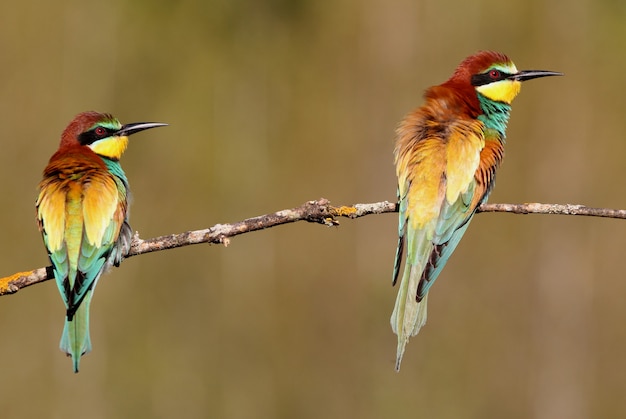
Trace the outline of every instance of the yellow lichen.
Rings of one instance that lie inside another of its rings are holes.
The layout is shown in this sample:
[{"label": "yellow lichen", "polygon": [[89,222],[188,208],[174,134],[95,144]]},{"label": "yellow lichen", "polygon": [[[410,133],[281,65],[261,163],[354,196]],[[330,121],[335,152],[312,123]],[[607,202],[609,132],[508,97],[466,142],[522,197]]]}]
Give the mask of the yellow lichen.
[{"label": "yellow lichen", "polygon": [[355,207],[349,206],[342,206],[338,207],[332,207],[331,213],[335,216],[350,217],[350,218],[357,214],[357,210]]},{"label": "yellow lichen", "polygon": [[19,290],[19,286],[13,283],[24,277],[27,277],[33,274],[33,271],[27,271],[25,272],[19,272],[4,278],[0,278],[0,295],[15,293]]}]

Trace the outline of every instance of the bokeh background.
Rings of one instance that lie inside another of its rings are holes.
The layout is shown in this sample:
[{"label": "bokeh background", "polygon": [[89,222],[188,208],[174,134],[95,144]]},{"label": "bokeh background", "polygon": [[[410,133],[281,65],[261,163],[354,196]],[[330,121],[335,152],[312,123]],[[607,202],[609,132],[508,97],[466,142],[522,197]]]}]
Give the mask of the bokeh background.
[{"label": "bokeh background", "polygon": [[[561,70],[567,76],[528,82],[515,103],[508,134],[507,155],[490,202],[580,203],[600,207],[626,208],[626,117],[626,4],[615,0],[524,1],[356,0],[60,1],[28,1],[0,3],[0,175],[2,182],[0,275],[46,266],[46,254],[33,217],[36,186],[65,126],[80,110],[110,111],[124,122],[161,121],[171,125],[135,136],[122,162],[133,187],[132,227],[145,238],[232,222],[325,197],[337,205],[395,199],[395,181],[392,159],[394,129],[403,115],[420,104],[424,88],[445,81],[462,58],[483,48],[507,52],[521,69]],[[626,223],[618,220],[560,216],[479,214],[431,293],[428,325],[409,343],[401,373],[393,371],[396,341],[388,322],[397,291],[389,285],[396,241],[396,214],[342,221],[338,229],[300,223],[236,237],[228,247],[203,245],[133,257],[101,279],[92,308],[93,352],[83,358],[78,375],[58,349],[64,311],[53,281],[0,298],[0,416],[4,418],[347,418],[577,418],[626,416],[626,281]]]}]

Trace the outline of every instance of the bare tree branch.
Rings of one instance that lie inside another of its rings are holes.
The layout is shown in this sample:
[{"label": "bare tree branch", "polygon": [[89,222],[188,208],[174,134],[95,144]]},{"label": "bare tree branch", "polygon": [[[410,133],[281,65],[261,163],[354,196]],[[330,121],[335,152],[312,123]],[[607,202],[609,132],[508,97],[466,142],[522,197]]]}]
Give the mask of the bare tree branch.
[{"label": "bare tree branch", "polygon": [[[331,206],[329,201],[323,198],[316,201],[310,201],[298,207],[260,216],[229,224],[217,224],[207,229],[191,231],[143,240],[136,233],[133,238],[131,247],[127,257],[201,243],[220,244],[227,246],[231,237],[280,225],[300,221],[304,221],[331,226],[338,226],[338,217],[357,218],[373,214],[398,212],[396,203],[386,201],[348,206]],[[527,204],[482,204],[476,212],[504,212],[518,214],[553,214],[591,216],[622,219],[626,219],[626,210],[587,207],[582,205],[526,203]],[[50,266],[30,271],[17,273],[0,279],[0,296],[15,293],[21,289],[54,278],[52,268]]]},{"label": "bare tree branch", "polygon": [[546,214],[591,216],[598,217],[622,219],[626,219],[626,210],[602,208],[593,208],[582,205],[566,204],[551,204],[529,203],[523,204],[484,204],[479,207],[477,212],[504,212],[518,214]]}]

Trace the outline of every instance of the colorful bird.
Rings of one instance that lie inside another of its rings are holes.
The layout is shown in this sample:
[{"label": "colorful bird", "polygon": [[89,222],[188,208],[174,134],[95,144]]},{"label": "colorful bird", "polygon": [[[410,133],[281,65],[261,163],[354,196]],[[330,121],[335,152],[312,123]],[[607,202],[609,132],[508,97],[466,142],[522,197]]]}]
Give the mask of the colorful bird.
[{"label": "colorful bird", "polygon": [[126,176],[118,161],[128,145],[128,136],[146,129],[168,125],[161,123],[135,123],[123,125],[111,115],[94,112],[85,112],[76,116],[63,132],[58,150],[51,158],[39,186],[39,194],[36,202],[38,223],[53,269],[55,280],[66,307],[66,320],[60,344],[60,349],[72,358],[74,372],[78,372],[80,357],[91,350],[89,327],[89,307],[94,289],[101,274],[112,265],[118,266],[130,247],[132,231],[128,223],[129,187]]},{"label": "colorful bird", "polygon": [[425,104],[405,117],[398,128],[394,153],[398,183],[399,217],[399,239],[395,260],[392,284],[397,283],[403,252],[406,244],[406,261],[391,321],[392,329],[398,336],[396,370],[399,370],[405,347],[410,337],[417,334],[426,321],[428,292],[465,232],[478,206],[485,201],[494,185],[495,173],[504,156],[505,132],[511,109],[511,103],[520,90],[522,81],[540,77],[563,75],[553,71],[518,71],[512,61],[504,54],[488,51],[482,51],[467,58],[459,65],[450,79],[440,85],[429,88],[425,93]]}]

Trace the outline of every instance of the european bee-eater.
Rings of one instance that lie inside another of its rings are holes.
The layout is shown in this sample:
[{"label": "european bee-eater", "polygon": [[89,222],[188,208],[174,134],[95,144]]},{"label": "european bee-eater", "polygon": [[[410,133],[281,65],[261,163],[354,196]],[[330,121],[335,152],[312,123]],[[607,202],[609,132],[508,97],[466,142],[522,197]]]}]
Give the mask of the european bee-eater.
[{"label": "european bee-eater", "polygon": [[94,289],[101,274],[112,265],[118,266],[130,247],[132,231],[128,223],[129,187],[126,176],[118,161],[128,146],[128,136],[143,130],[166,125],[161,123],[135,123],[123,125],[111,115],[92,112],[85,112],[76,116],[62,134],[59,149],[51,158],[43,174],[36,203],[38,224],[53,267],[56,284],[66,306],[66,320],[59,348],[72,358],[74,371],[78,373],[80,357],[91,350],[89,327],[89,307]]},{"label": "european bee-eater", "polygon": [[425,104],[405,117],[398,128],[394,153],[398,183],[399,217],[399,240],[395,260],[392,283],[396,284],[406,241],[406,261],[391,321],[392,329],[398,336],[396,370],[399,370],[405,347],[410,337],[417,334],[426,321],[428,292],[466,230],[478,206],[486,200],[494,185],[496,170],[503,159],[506,127],[509,119],[512,101],[520,91],[522,81],[540,77],[562,75],[551,71],[518,71],[512,61],[504,54],[488,51],[482,51],[465,59],[446,82],[425,91]]}]

